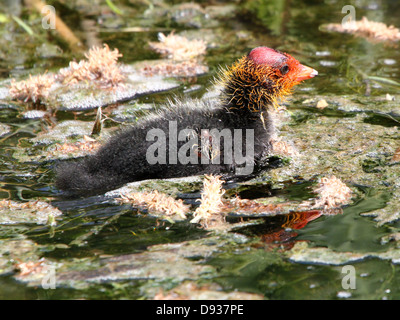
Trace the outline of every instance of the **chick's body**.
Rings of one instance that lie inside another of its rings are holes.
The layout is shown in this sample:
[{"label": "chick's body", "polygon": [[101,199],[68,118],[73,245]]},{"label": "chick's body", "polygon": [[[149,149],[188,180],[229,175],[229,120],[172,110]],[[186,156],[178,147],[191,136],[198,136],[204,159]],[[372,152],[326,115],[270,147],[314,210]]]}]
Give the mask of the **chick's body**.
[{"label": "chick's body", "polygon": [[219,174],[238,175],[238,169],[242,170],[239,175],[248,175],[265,166],[270,147],[270,137],[274,129],[268,113],[268,106],[274,105],[281,96],[290,92],[291,87],[303,80],[317,75],[313,69],[303,66],[291,56],[266,47],[260,47],[254,49],[225,72],[221,80],[223,87],[222,98],[217,101],[188,100],[171,105],[156,115],[152,115],[140,121],[130,129],[124,130],[114,137],[95,154],[77,162],[63,163],[57,170],[57,187],[73,194],[97,193],[112,189],[129,182],[147,179],[179,177],[201,174]]}]

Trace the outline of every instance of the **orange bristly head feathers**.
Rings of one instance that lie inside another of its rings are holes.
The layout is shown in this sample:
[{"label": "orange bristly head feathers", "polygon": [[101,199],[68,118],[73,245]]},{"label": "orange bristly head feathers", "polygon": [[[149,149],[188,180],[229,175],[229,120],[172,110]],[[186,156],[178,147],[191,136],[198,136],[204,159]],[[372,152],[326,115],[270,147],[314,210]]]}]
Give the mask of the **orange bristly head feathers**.
[{"label": "orange bristly head feathers", "polygon": [[251,51],[248,55],[243,57],[231,67],[222,74],[222,83],[224,87],[224,93],[229,103],[229,108],[245,108],[253,112],[260,112],[270,105],[278,108],[278,101],[286,95],[290,94],[292,87],[304,80],[312,78],[319,73],[315,70],[303,65],[297,60],[288,54],[266,47],[257,47]]}]

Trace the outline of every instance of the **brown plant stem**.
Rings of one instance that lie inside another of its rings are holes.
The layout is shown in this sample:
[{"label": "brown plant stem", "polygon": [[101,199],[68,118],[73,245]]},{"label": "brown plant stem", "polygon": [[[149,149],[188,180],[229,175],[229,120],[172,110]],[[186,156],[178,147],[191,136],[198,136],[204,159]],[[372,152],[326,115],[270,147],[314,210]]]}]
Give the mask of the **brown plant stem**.
[{"label": "brown plant stem", "polygon": [[[55,29],[58,34],[63,40],[67,42],[68,45],[72,51],[79,51],[83,49],[82,42],[75,35],[71,30],[56,13],[55,15]],[[47,5],[44,1],[38,0],[25,0],[25,4],[29,7],[34,9],[44,16],[46,15],[42,13],[43,8]]]}]

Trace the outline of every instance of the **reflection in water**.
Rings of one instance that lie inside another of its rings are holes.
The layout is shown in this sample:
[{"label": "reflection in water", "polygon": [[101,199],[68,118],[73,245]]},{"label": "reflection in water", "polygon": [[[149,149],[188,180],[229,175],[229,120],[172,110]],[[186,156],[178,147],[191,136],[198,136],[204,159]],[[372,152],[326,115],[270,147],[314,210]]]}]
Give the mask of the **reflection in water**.
[{"label": "reflection in water", "polygon": [[321,216],[325,212],[321,210],[309,210],[311,211],[295,212],[283,215],[278,215],[267,217],[263,217],[265,223],[244,227],[234,231],[236,232],[251,236],[259,236],[264,243],[277,243],[284,244],[287,249],[289,249],[294,245],[297,234],[294,230],[302,229],[304,227],[311,221]]}]

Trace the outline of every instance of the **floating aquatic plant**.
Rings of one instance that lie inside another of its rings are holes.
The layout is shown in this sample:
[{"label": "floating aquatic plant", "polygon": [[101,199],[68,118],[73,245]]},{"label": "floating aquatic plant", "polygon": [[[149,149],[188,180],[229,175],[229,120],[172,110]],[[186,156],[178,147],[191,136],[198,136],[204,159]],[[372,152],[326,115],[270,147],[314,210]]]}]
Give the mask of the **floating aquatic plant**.
[{"label": "floating aquatic plant", "polygon": [[162,33],[159,33],[158,36],[159,42],[150,42],[149,44],[150,48],[162,55],[163,57],[175,60],[190,60],[197,57],[205,54],[207,47],[205,41],[196,39],[190,40],[183,36],[175,35],[173,32],[166,36]]},{"label": "floating aquatic plant", "polygon": [[101,87],[109,88],[123,84],[125,78],[118,64],[118,58],[122,57],[117,48],[111,51],[108,45],[105,43],[103,48],[96,47],[92,48],[85,54],[86,60],[82,60],[78,62],[70,62],[69,67],[60,70],[57,79],[65,84],[75,84],[82,81],[93,81]]},{"label": "floating aquatic plant", "polygon": [[[327,178],[322,178],[314,190],[318,196],[311,201],[304,201],[301,203],[286,202],[278,203],[266,203],[262,201],[243,199],[237,196],[231,199],[222,199],[225,191],[222,187],[224,181],[220,179],[220,176],[206,175],[203,181],[203,188],[201,192],[200,205],[194,212],[190,223],[199,223],[203,229],[216,229],[226,227],[225,220],[226,215],[233,212],[242,216],[271,216],[279,214],[285,214],[294,210],[300,214],[308,214],[308,212],[323,214],[337,214],[341,206],[348,204],[353,194],[351,189],[349,188],[339,179],[334,176]],[[180,200],[176,200],[172,197],[157,191],[144,192],[134,192],[121,194],[121,198],[116,198],[119,203],[129,203],[134,205],[143,206],[150,211],[162,213],[168,216],[172,216],[177,215],[181,218],[186,219],[186,214],[190,211],[190,207],[186,205]]]},{"label": "floating aquatic plant", "polygon": [[225,191],[223,190],[222,185],[224,181],[220,179],[220,176],[206,175],[203,184],[203,189],[201,193],[201,202],[200,206],[196,209],[194,213],[194,217],[191,221],[191,223],[200,223],[203,227],[207,228],[221,224],[225,219],[223,213],[222,215],[223,198],[222,198]]},{"label": "floating aquatic plant", "polygon": [[168,216],[177,215],[181,218],[185,219],[186,215],[189,211],[189,207],[184,204],[182,200],[177,200],[172,197],[160,192],[159,193],[157,190],[149,192],[134,192],[121,194],[121,197],[116,200],[123,203],[129,203],[135,205],[142,206],[146,206],[148,210],[162,213]]},{"label": "floating aquatic plant", "polygon": [[253,200],[247,199],[243,199],[237,196],[224,203],[223,211],[227,213],[232,212],[242,215],[251,215],[268,214],[272,215],[280,213],[285,211],[285,207],[289,207],[289,204],[279,203],[278,204],[272,203],[264,203]]},{"label": "floating aquatic plant", "polygon": [[313,204],[307,201],[302,203],[303,206],[311,205],[312,208],[333,209],[345,205],[349,203],[353,195],[352,190],[344,183],[338,178],[334,176],[329,177],[322,177],[316,188],[313,191],[319,196],[315,199]]},{"label": "floating aquatic plant", "polygon": [[[170,80],[166,81],[158,77],[147,79],[140,69],[118,63],[118,58],[123,55],[116,49],[112,50],[105,43],[103,47],[93,47],[85,54],[86,58],[78,62],[72,61],[68,67],[60,69],[57,73],[32,76],[27,80],[17,82],[12,80],[10,88],[5,89],[11,99],[36,104],[44,105],[48,108],[54,107],[58,109],[77,110],[90,109],[108,105],[112,103],[129,100],[146,93],[152,93],[175,88],[179,85]],[[191,76],[203,73],[207,70],[195,65],[187,63],[175,69],[176,74],[182,73],[182,76]],[[158,69],[147,70],[147,75],[162,74],[162,67]],[[97,90],[100,89],[111,89],[109,90]]]},{"label": "floating aquatic plant", "polygon": [[43,266],[44,259],[42,258],[35,262],[33,261],[24,262],[20,261],[21,262],[14,264],[15,269],[19,272],[19,276],[21,277],[34,273],[41,273],[45,267]]},{"label": "floating aquatic plant", "polygon": [[171,77],[193,77],[199,74],[203,74],[208,71],[208,67],[199,63],[197,58],[205,54],[207,46],[205,41],[201,40],[190,40],[185,37],[176,35],[173,32],[166,36],[162,33],[158,33],[159,42],[150,42],[149,44],[150,48],[162,55],[161,56],[171,60],[151,65],[147,65],[142,69],[142,73],[147,76],[159,75]]},{"label": "floating aquatic plant", "polygon": [[273,154],[283,156],[297,156],[298,152],[294,146],[278,137],[276,138],[271,140],[271,142],[272,150]]},{"label": "floating aquatic plant", "polygon": [[210,300],[218,299],[219,300],[262,300],[263,296],[259,294],[250,293],[238,291],[236,290],[232,292],[224,292],[222,288],[218,285],[214,283],[208,283],[201,286],[194,282],[186,281],[170,290],[166,291],[161,289],[153,298],[155,300]]},{"label": "floating aquatic plant", "polygon": [[43,201],[30,201],[21,203],[11,200],[4,199],[0,201],[0,222],[4,224],[15,224],[23,222],[33,222],[39,224],[48,224],[53,226],[56,225],[55,217],[62,215],[62,212],[58,209],[52,206],[48,203]]},{"label": "floating aquatic plant", "polygon": [[117,49],[111,51],[106,43],[103,48],[99,48],[95,47],[89,50],[85,55],[88,60],[81,60],[79,63],[71,61],[68,68],[64,68],[59,70],[58,74],[45,74],[34,76],[29,75],[29,79],[18,82],[12,79],[9,91],[11,98],[17,100],[25,102],[33,102],[34,104],[43,103],[49,96],[50,91],[57,82],[64,84],[76,84],[80,82],[89,82],[94,83],[100,87],[105,88],[111,88],[123,85],[125,78],[117,62],[118,58],[122,56]]},{"label": "floating aquatic plant", "polygon": [[399,162],[400,160],[400,147],[396,149],[391,160],[391,162]]},{"label": "floating aquatic plant", "polygon": [[16,82],[13,78],[9,89],[9,93],[12,98],[13,99],[25,102],[32,102],[35,104],[39,104],[43,102],[48,97],[50,88],[52,87],[55,82],[54,75],[44,74],[43,75],[31,76],[30,74],[29,79],[21,81]]},{"label": "floating aquatic plant", "polygon": [[178,62],[175,63],[165,62],[153,65],[147,65],[142,69],[142,73],[147,76],[159,75],[171,77],[192,77],[197,75],[206,73],[208,71],[208,67],[200,64],[192,60],[188,61]]},{"label": "floating aquatic plant", "polygon": [[[223,205],[222,198],[224,191],[222,187],[223,182],[219,176],[210,176],[206,175],[203,184],[203,190],[201,194],[201,204],[194,212],[194,218],[190,221],[193,223],[199,223],[204,227],[208,228],[224,221],[224,215],[222,212]],[[135,192],[126,192],[121,194],[121,197],[116,199],[119,203],[127,203],[147,208],[151,212],[156,212],[164,214],[167,216],[178,216],[179,218],[186,219],[186,214],[190,212],[190,207],[184,204],[182,200],[177,200],[170,196],[169,196],[156,190],[155,191]]]},{"label": "floating aquatic plant", "polygon": [[364,17],[359,21],[350,21],[345,23],[339,24],[334,23],[326,25],[325,27],[327,31],[331,31],[343,33],[347,33],[377,41],[385,41],[396,42],[400,40],[400,30],[392,25],[388,26],[381,22],[376,22],[368,20],[368,18]]},{"label": "floating aquatic plant", "polygon": [[73,154],[82,154],[80,153],[86,154],[95,152],[101,145],[98,141],[87,136],[84,136],[83,139],[85,141],[80,141],[73,143],[56,144],[56,148],[55,153],[60,154],[58,153],[68,154],[72,153]]}]

